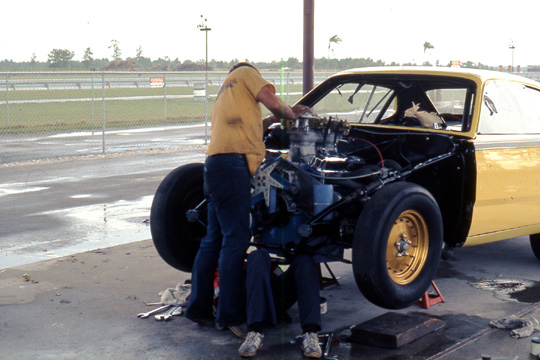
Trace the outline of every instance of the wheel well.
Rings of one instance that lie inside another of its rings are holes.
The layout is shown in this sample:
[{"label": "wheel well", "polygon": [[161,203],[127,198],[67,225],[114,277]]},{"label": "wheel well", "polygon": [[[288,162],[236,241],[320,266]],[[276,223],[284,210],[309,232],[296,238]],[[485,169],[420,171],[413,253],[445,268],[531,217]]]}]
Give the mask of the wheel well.
[{"label": "wheel well", "polygon": [[451,247],[459,247],[463,245],[470,229],[476,184],[476,169],[474,161],[474,153],[471,151],[472,147],[469,143],[464,143],[459,146],[460,150],[453,156],[425,169],[411,175],[406,181],[415,183],[424,187],[433,195],[439,206],[443,218],[444,234],[444,240],[447,245]]}]

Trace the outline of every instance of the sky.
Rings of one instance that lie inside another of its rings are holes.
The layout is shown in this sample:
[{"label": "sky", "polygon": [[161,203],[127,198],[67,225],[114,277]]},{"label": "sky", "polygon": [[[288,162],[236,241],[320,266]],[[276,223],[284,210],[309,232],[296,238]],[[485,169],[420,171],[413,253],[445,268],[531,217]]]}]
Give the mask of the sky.
[{"label": "sky", "polygon": [[[74,60],[82,60],[85,49],[90,47],[94,58],[112,58],[111,40],[117,40],[123,57],[134,57],[140,46],[144,56],[152,59],[163,58],[198,61],[205,58],[205,33],[198,28],[206,18],[206,25],[212,29],[208,33],[208,59],[228,61],[232,59],[269,62],[294,57],[302,61],[303,53],[303,0],[275,0],[271,1],[249,0],[157,0],[153,1],[95,0],[75,3],[71,0],[44,0],[6,1],[2,4],[3,17],[1,23],[3,36],[0,41],[0,60],[29,61],[34,53],[38,61],[46,61],[52,49],[67,49],[75,53]],[[370,58],[388,63],[426,62],[446,64],[453,60],[479,62],[489,66],[508,65],[540,65],[540,31],[536,28],[540,17],[540,0],[517,0],[509,2],[498,2],[482,0],[454,0],[448,1],[426,0],[315,0],[315,37],[314,52],[316,58]],[[329,40],[334,34],[343,40],[339,43],[332,43],[329,51]],[[435,47],[425,52],[423,44],[427,41]]]}]

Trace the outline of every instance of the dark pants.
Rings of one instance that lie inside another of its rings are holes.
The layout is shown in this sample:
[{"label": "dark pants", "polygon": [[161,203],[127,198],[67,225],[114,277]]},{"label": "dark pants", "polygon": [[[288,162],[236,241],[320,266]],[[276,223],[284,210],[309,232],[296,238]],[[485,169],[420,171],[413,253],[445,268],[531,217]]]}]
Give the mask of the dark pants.
[{"label": "dark pants", "polygon": [[257,250],[248,255],[246,275],[247,305],[247,324],[264,323],[277,324],[277,315],[286,311],[298,301],[299,314],[302,327],[309,324],[318,327],[317,331],[321,329],[321,322],[319,288],[318,271],[317,265],[310,255],[297,255],[287,270],[279,276],[271,276],[271,258],[266,250]]},{"label": "dark pants", "polygon": [[208,208],[208,217],[207,234],[201,242],[200,248],[195,259],[192,274],[192,290],[185,316],[191,319],[213,319],[212,311],[214,291],[213,285],[214,273],[219,259],[219,299],[217,309],[216,323],[222,326],[229,326],[238,325],[245,322],[245,287],[243,266],[250,236],[249,219],[251,195],[250,178],[247,163],[244,156],[237,154],[222,154],[208,157],[205,163],[204,174],[204,185]]}]

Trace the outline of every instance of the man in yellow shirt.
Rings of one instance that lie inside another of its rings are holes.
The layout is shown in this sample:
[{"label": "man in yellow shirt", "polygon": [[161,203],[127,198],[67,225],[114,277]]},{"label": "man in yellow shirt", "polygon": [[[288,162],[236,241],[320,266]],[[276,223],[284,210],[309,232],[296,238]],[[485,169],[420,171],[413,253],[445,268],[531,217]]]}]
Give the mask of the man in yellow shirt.
[{"label": "man in yellow shirt", "polygon": [[[275,87],[263,78],[256,68],[247,63],[238,63],[233,67],[224,81],[212,111],[211,122],[211,134],[204,171],[204,186],[208,209],[207,234],[201,242],[200,248],[194,262],[192,273],[192,290],[185,316],[193,321],[206,325],[211,325],[215,322],[219,328],[227,327],[237,335],[246,337],[240,326],[245,323],[245,287],[243,266],[250,235],[249,218],[251,195],[250,179],[264,158],[265,147],[262,141],[263,131],[269,124],[263,124],[260,102],[271,111],[274,119],[296,119],[309,109],[305,106],[297,105],[292,108],[285,104],[275,94]],[[214,274],[217,264],[219,272],[219,298],[216,318],[213,317],[212,309],[214,292],[213,283]]]}]

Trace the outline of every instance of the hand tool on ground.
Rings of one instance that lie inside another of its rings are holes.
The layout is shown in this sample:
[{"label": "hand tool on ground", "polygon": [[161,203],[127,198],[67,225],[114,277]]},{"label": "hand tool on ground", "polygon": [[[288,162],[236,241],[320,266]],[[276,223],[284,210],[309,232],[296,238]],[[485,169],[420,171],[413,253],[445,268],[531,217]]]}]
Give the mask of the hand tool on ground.
[{"label": "hand tool on ground", "polygon": [[327,339],[326,344],[323,355],[325,358],[328,357],[329,352],[331,344],[333,337],[333,333],[329,333]]},{"label": "hand tool on ground", "polygon": [[157,313],[162,312],[168,309],[171,305],[166,305],[159,307],[148,312],[144,313],[139,313],[137,316],[137,317],[142,318],[146,318],[152,315]]},{"label": "hand tool on ground", "polygon": [[329,333],[323,355],[323,359],[326,360],[338,360],[337,356],[329,356],[329,353],[332,341],[333,341],[333,333]]},{"label": "hand tool on ground", "polygon": [[172,312],[173,317],[174,316],[178,316],[183,315],[184,310],[183,310],[182,306],[178,306],[177,309]]},{"label": "hand tool on ground", "polygon": [[165,305],[161,302],[155,302],[151,303],[145,302],[145,305],[148,306],[154,306]]},{"label": "hand tool on ground", "polygon": [[172,306],[164,313],[155,315],[155,320],[160,321],[167,321],[171,319],[172,319],[173,313],[178,309],[179,305],[174,305],[176,306]]}]

